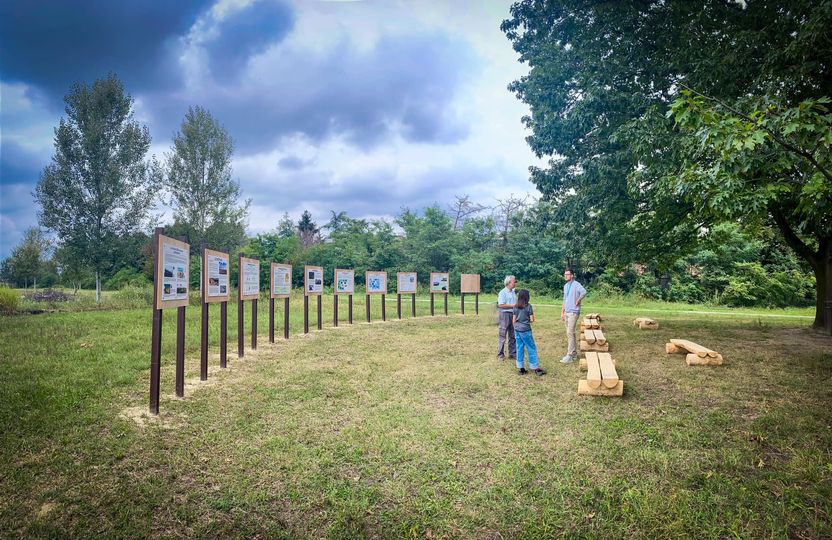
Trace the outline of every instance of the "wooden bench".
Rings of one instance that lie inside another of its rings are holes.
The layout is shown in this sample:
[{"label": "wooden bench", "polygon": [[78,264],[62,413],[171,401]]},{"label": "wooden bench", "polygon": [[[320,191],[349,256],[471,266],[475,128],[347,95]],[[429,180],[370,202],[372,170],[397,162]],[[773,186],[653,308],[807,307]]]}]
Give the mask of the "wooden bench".
[{"label": "wooden bench", "polygon": [[609,344],[601,329],[591,330],[590,328],[583,331],[583,336],[580,342],[580,351],[609,352]]},{"label": "wooden bench", "polygon": [[582,395],[619,397],[623,395],[624,382],[620,380],[616,370],[615,364],[609,353],[586,352],[586,362],[587,368],[586,379],[579,380],[578,385],[578,394]]},{"label": "wooden bench", "polygon": [[686,353],[686,361],[687,365],[723,365],[723,359],[722,354],[690,341],[678,339],[672,339],[666,345],[666,350],[667,354],[682,353]]},{"label": "wooden bench", "polygon": [[638,327],[640,329],[648,329],[655,330],[659,328],[659,324],[655,320],[645,317],[637,317],[633,322],[634,326]]},{"label": "wooden bench", "polygon": [[[601,321],[600,317],[593,317],[585,316],[580,325],[580,330],[591,329],[600,329],[601,327],[600,321]],[[596,313],[592,315],[597,315]]]}]

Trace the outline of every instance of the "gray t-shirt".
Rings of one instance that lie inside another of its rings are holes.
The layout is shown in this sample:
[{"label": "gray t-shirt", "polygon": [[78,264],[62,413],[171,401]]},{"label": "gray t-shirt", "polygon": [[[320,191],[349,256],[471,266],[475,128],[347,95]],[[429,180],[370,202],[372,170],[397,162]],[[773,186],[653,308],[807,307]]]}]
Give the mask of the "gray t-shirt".
[{"label": "gray t-shirt", "polygon": [[533,309],[531,305],[528,305],[523,308],[514,308],[513,313],[516,318],[514,328],[516,332],[527,332],[531,330],[531,317],[533,314]]}]

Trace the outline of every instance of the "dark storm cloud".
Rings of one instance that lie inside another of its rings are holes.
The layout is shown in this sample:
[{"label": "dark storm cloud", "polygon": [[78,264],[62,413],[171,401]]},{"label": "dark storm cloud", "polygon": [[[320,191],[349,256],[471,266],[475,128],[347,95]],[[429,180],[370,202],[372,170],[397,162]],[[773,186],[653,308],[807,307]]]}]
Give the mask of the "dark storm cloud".
[{"label": "dark storm cloud", "polygon": [[27,0],[0,2],[0,69],[4,80],[24,82],[43,89],[52,105],[58,104],[75,81],[89,82],[113,72],[122,78],[131,92],[149,88],[172,87],[178,84],[179,78],[173,53],[179,37],[185,35],[198,16],[211,3],[205,0],[144,0],[137,2],[118,2],[111,0],[80,0],[72,1]]},{"label": "dark storm cloud", "polygon": [[213,77],[218,80],[227,80],[236,78],[250,57],[262,52],[271,44],[281,40],[294,26],[294,16],[289,7],[273,0],[263,0],[243,9],[233,12],[221,22],[218,35],[206,43],[206,50],[209,55],[210,67]]},{"label": "dark storm cloud", "polygon": [[14,142],[4,139],[0,148],[0,184],[30,183],[33,187],[39,179],[40,173],[45,166],[49,164],[49,157],[34,154],[27,151]]},{"label": "dark storm cloud", "polygon": [[199,93],[176,98],[160,95],[147,99],[154,118],[152,129],[159,135],[166,136],[176,130],[188,105],[197,104],[208,108],[228,129],[242,154],[271,149],[284,135],[301,134],[316,143],[338,134],[360,148],[372,148],[398,132],[407,140],[413,142],[452,143],[466,138],[468,125],[452,111],[451,104],[460,86],[476,68],[479,61],[467,43],[439,33],[382,37],[370,50],[360,49],[349,43],[342,43],[323,53],[287,51],[280,47],[267,53],[250,65],[253,77],[244,77],[238,82],[201,89]]}]

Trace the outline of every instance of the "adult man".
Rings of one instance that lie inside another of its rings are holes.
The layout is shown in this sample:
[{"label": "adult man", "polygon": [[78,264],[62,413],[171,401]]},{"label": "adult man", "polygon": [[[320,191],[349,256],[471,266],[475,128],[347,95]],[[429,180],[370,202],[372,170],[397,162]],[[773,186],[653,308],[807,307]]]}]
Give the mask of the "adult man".
[{"label": "adult man", "polygon": [[566,282],[564,286],[564,296],[561,316],[561,320],[565,322],[567,338],[567,353],[561,360],[562,363],[570,363],[577,359],[576,334],[576,328],[580,313],[580,304],[587,292],[583,286],[574,279],[572,268],[566,268],[564,272],[564,278]]},{"label": "adult man", "polygon": [[501,290],[498,296],[499,328],[499,340],[497,356],[498,360],[505,360],[504,352],[507,335],[508,337],[508,348],[509,358],[516,359],[516,347],[515,332],[513,324],[513,310],[517,301],[516,294],[514,290],[517,281],[513,275],[507,275],[504,280],[505,288]]}]

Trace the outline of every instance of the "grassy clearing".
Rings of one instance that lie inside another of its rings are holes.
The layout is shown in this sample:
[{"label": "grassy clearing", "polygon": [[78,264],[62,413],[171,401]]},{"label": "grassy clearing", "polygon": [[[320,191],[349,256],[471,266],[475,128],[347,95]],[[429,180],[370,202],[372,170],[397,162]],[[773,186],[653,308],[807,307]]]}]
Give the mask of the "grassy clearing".
[{"label": "grassy clearing", "polygon": [[[430,537],[716,537],[830,537],[832,502],[832,342],[788,318],[719,317],[684,314],[662,316],[660,331],[638,331],[629,325],[637,309],[610,311],[604,326],[625,385],[625,397],[617,400],[577,397],[578,367],[556,363],[566,345],[556,308],[538,307],[535,331],[547,377],[517,376],[512,365],[495,361],[496,331],[484,306],[479,316],[426,318],[331,329],[331,297],[323,300],[325,330],[301,337],[300,303],[293,300],[292,339],[268,345],[266,302],[260,302],[259,351],[236,359],[236,306],[229,306],[229,370],[217,369],[217,306],[212,307],[211,379],[189,384],[184,401],[173,398],[174,312],[165,315],[161,416],[141,426],[122,413],[147,407],[150,310],[68,313],[0,318],[0,420],[5,428],[0,447],[0,536],[109,536]],[[687,368],[682,355],[666,357],[663,347],[669,337],[686,337],[721,351],[727,364],[719,368]],[[199,309],[188,308],[187,376],[198,376]],[[364,321],[363,296],[355,306],[354,321]],[[373,299],[373,320],[380,320],[379,299]],[[458,299],[450,299],[451,314],[458,312]],[[427,314],[428,304],[419,302],[419,315]],[[395,317],[394,303],[388,305],[388,319]],[[605,311],[595,303],[587,311]]]}]

